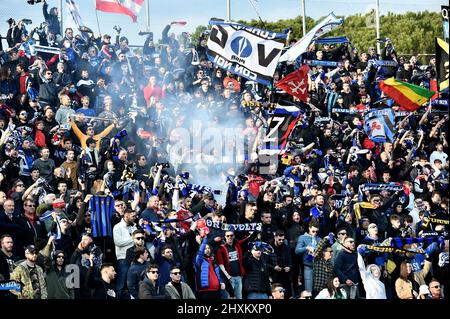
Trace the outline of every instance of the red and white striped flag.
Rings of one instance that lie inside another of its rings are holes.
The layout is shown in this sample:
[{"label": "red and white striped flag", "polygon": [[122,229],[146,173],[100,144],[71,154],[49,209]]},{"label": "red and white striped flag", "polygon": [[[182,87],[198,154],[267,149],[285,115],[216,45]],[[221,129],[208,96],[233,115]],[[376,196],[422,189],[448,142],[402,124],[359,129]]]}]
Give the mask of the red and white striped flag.
[{"label": "red and white striped flag", "polygon": [[96,10],[116,13],[129,15],[132,18],[133,22],[137,22],[137,17],[144,1],[145,0],[96,0]]}]

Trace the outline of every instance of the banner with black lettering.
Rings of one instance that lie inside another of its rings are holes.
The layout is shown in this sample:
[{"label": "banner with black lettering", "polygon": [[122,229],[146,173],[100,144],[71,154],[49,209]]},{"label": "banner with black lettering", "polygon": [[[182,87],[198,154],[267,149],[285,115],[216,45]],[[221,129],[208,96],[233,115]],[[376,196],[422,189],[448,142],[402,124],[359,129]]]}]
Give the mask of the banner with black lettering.
[{"label": "banner with black lettering", "polygon": [[213,222],[212,220],[208,219],[206,221],[206,225],[210,228],[214,228],[229,231],[261,231],[262,227],[262,223],[251,223],[233,224],[229,224],[218,222]]},{"label": "banner with black lettering", "polygon": [[407,253],[420,254],[425,254],[425,252],[423,249],[419,248],[418,249],[413,251],[400,248],[391,247],[383,246],[367,245],[366,248],[368,250],[382,253],[386,253],[403,254]]},{"label": "banner with black lettering", "polygon": [[269,85],[272,79],[286,39],[286,34],[263,30],[237,23],[212,20],[209,23],[212,27],[207,44],[208,45],[207,56],[209,60],[222,69],[255,81],[265,85]]},{"label": "banner with black lettering", "polygon": [[448,90],[449,84],[449,43],[439,38],[435,38],[436,56],[436,66],[438,86],[439,92],[443,92],[444,90]]}]

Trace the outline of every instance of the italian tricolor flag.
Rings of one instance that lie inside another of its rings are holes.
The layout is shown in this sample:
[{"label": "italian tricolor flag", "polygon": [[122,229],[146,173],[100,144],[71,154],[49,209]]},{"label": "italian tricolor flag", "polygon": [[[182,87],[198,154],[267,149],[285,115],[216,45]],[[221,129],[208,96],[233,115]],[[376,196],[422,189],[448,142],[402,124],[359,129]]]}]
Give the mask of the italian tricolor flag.
[{"label": "italian tricolor flag", "polygon": [[427,89],[408,83],[395,80],[393,77],[380,82],[379,85],[380,89],[395,101],[399,105],[401,110],[414,111],[416,110],[431,98],[436,92],[431,91]]}]

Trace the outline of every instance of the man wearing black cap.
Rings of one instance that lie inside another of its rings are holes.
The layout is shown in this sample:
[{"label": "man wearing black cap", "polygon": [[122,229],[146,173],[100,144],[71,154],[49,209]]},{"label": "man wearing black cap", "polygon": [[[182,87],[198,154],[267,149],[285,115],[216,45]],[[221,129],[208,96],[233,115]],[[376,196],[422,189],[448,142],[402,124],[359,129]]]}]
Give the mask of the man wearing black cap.
[{"label": "man wearing black cap", "polygon": [[54,240],[54,236],[51,236],[46,246],[43,250],[43,254],[45,258],[45,264],[46,276],[48,295],[48,299],[74,299],[74,290],[67,286],[68,278],[70,272],[66,271],[67,257],[63,250],[55,250],[52,256],[51,252],[52,248],[52,244]]},{"label": "man wearing black cap", "polygon": [[262,247],[259,242],[255,242],[251,247],[251,253],[249,257],[245,259],[244,266],[246,271],[243,282],[243,292],[247,293],[247,299],[268,299],[268,297],[271,293],[271,290],[269,278],[269,267],[268,263],[264,260],[262,251]]},{"label": "man wearing black cap", "polygon": [[19,299],[47,299],[47,287],[44,275],[43,269],[39,266],[36,263],[38,257],[39,251],[34,245],[30,245],[26,247],[25,254],[26,260],[19,264],[15,269],[11,275],[11,279],[22,283],[23,284],[21,292],[11,291],[13,293],[17,295]]}]

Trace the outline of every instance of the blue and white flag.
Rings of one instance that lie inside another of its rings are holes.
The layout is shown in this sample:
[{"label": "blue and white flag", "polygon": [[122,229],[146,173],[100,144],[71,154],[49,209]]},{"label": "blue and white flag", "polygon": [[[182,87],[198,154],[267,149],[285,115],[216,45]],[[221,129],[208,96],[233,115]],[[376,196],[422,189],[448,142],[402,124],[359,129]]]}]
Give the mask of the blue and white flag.
[{"label": "blue and white flag", "polygon": [[343,23],[343,19],[338,19],[332,11],[328,16],[324,19],[312,29],[303,37],[284,53],[279,60],[279,62],[285,62],[283,61],[293,62],[302,54],[307,50],[311,42],[323,35],[331,31],[339,26]]},{"label": "blue and white flag", "polygon": [[94,238],[101,237],[112,237],[111,217],[114,212],[114,206],[115,202],[113,196],[102,196],[94,195],[89,201],[89,211],[91,212],[92,234]]},{"label": "blue and white flag", "polygon": [[[72,18],[78,29],[82,28],[80,27],[85,27],[85,25],[82,19],[78,8],[74,0],[66,0],[66,3],[69,10],[71,14]],[[85,32],[82,32],[82,35],[85,40],[88,40],[90,35]]]},{"label": "blue and white flag", "polygon": [[328,91],[326,94],[327,106],[328,115],[330,118],[332,110],[332,109],[336,103],[337,99],[337,98],[339,95],[340,94],[332,91]]},{"label": "blue and white flag", "polygon": [[382,109],[380,110],[372,110],[366,113],[364,117],[364,129],[366,133],[371,140],[376,143],[383,143],[387,141],[393,142],[394,137],[395,123],[394,114],[392,109]]},{"label": "blue and white flag", "polygon": [[207,56],[209,60],[219,67],[225,70],[265,85],[269,85],[272,79],[287,36],[283,33],[279,33],[256,28],[237,23],[212,20],[209,23],[212,27],[207,45],[208,45]]}]

